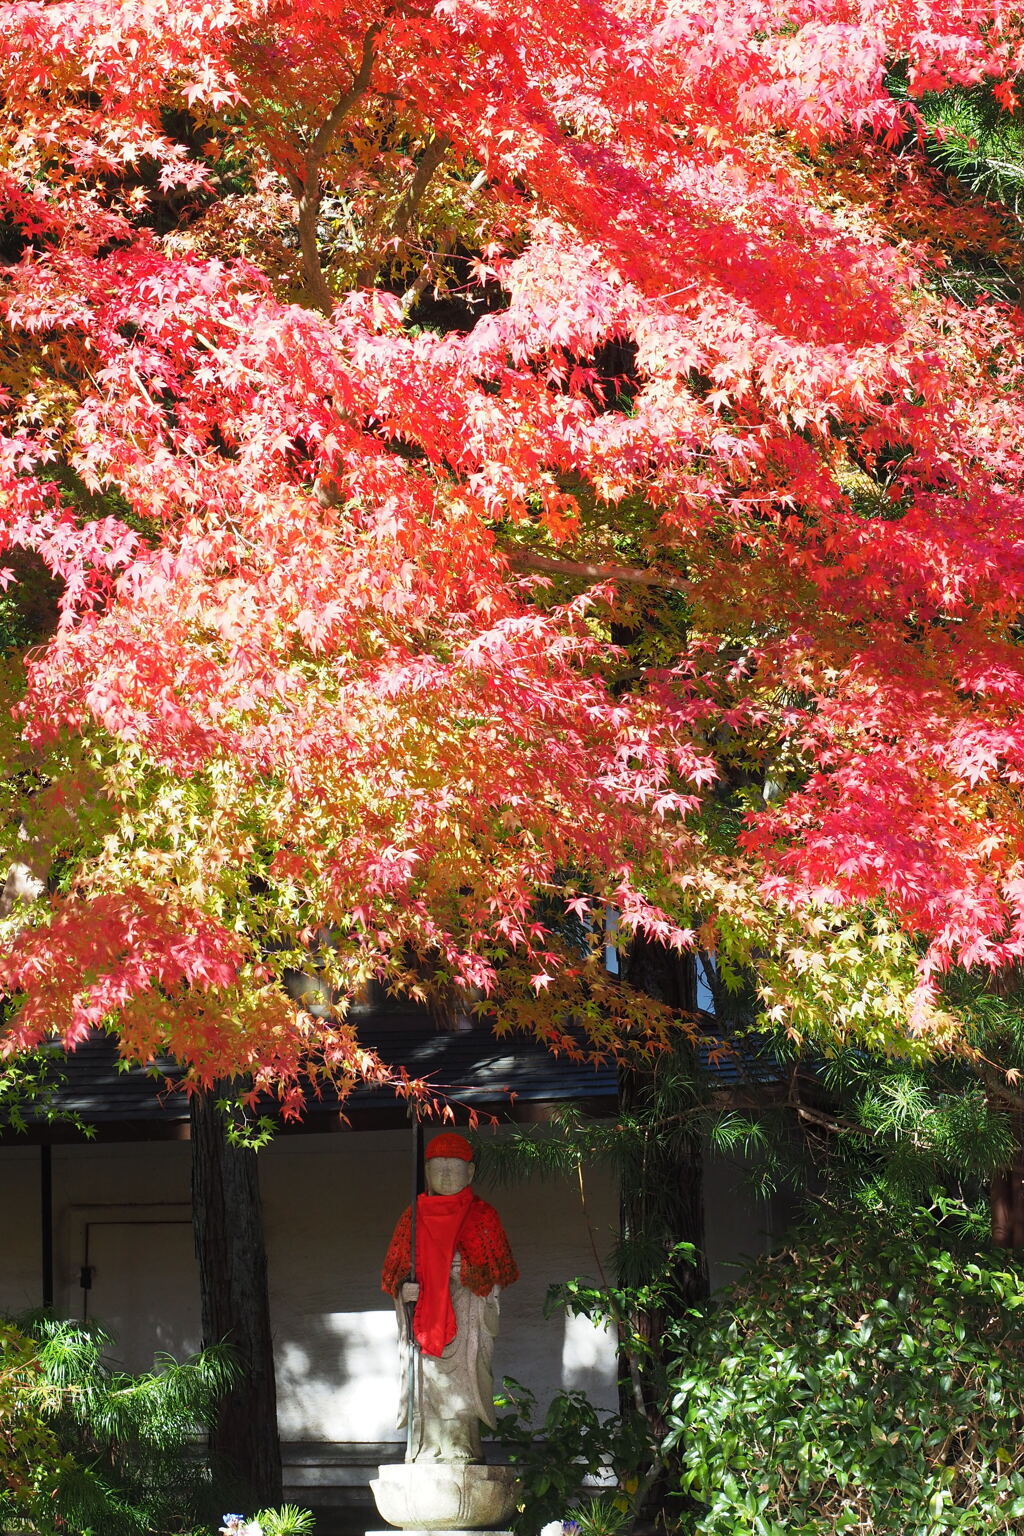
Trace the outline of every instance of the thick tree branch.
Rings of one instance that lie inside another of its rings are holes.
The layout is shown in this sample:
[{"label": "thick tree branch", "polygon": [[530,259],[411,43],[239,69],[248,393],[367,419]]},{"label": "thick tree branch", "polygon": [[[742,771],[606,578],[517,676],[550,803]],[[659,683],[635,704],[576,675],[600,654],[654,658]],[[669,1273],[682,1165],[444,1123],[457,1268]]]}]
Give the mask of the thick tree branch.
[{"label": "thick tree branch", "polygon": [[19,905],[33,902],[45,891],[47,879],[53,862],[53,849],[44,837],[31,836],[24,822],[20,825],[18,836],[23,857],[12,860],[0,889],[0,917],[8,917]]},{"label": "thick tree branch", "polygon": [[[580,578],[595,582],[613,580],[653,587],[667,588],[686,592],[692,585],[683,578],[639,568],[583,562],[547,556],[523,550],[508,553],[509,564],[516,570],[536,570],[541,572]],[[320,476],[314,486],[314,493],[319,504],[326,508],[339,505],[342,499],[327,478]]]},{"label": "thick tree branch", "polygon": [[450,254],[454,246],[454,239],[449,233],[441,237],[434,253],[424,263],[413,282],[404,292],[401,299],[402,316],[407,317],[415,306],[428,286],[432,277],[441,261]]},{"label": "thick tree branch", "polygon": [[338,129],[355,104],[368,89],[375,60],[375,42],[383,24],[378,22],[371,25],[364,35],[361,62],[349,89],[336,103],[316,133],[305,153],[302,182],[297,198],[298,231],[305,291],[310,302],[324,314],[329,314],[333,306],[333,299],[326,282],[320,260],[317,231],[321,201],[320,170]]},{"label": "thick tree branch", "polygon": [[[433,273],[437,271],[440,265],[453,249],[455,244],[455,235],[450,231],[442,235],[435,250],[424,263],[413,282],[402,295],[401,306],[403,316],[408,316],[417,303],[429,284]],[[485,184],[488,178],[487,170],[481,170],[469,185],[468,195],[471,199]]]},{"label": "thick tree branch", "polygon": [[383,261],[387,246],[404,235],[413,219],[433,176],[451,145],[451,139],[446,134],[437,134],[427,146],[416,168],[414,176],[389,225],[377,233],[374,241],[375,249],[369,261],[359,273],[359,286],[371,287]]},{"label": "thick tree branch", "polygon": [[25,862],[16,862],[11,864],[0,892],[0,917],[7,917],[21,900],[27,902],[36,899],[45,888],[45,878],[37,867]]},{"label": "thick tree branch", "polygon": [[1024,1111],[1024,1095],[1014,1090],[1006,1081],[1002,1073],[982,1061],[976,1059],[970,1063],[972,1070],[984,1084],[987,1090],[1009,1107],[1019,1112]]},{"label": "thick tree branch", "polygon": [[672,589],[685,592],[691,590],[691,582],[681,577],[642,568],[584,562],[548,556],[524,550],[517,550],[509,555],[509,564],[516,570],[534,570],[547,573],[583,578],[592,581],[622,581],[631,584]]},{"label": "thick tree branch", "polygon": [[799,1068],[795,1065],[790,1070],[788,1091],[786,1103],[796,1114],[799,1119],[835,1135],[849,1134],[870,1139],[873,1134],[867,1127],[838,1119],[803,1102],[800,1095],[798,1077]]},{"label": "thick tree branch", "polygon": [[798,1101],[790,1103],[799,1119],[835,1134],[849,1134],[865,1137],[870,1136],[870,1132],[863,1127],[837,1120]]}]

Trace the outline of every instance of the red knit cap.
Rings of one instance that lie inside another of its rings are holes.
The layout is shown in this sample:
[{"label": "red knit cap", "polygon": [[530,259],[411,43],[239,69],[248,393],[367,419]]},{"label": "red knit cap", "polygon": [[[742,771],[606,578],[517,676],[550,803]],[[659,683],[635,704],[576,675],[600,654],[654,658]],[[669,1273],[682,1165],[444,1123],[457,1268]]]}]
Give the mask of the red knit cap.
[{"label": "red knit cap", "polygon": [[457,1133],[447,1132],[436,1135],[427,1145],[424,1153],[426,1161],[435,1158],[458,1158],[468,1162],[473,1162],[474,1158],[473,1150],[467,1140]]}]

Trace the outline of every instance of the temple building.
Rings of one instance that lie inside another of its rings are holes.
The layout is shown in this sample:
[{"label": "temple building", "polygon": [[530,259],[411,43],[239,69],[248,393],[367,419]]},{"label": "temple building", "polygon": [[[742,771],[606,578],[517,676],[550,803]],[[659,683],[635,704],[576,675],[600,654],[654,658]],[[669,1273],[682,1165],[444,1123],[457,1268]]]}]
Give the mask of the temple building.
[{"label": "temple building", "polygon": [[[301,1126],[285,1126],[258,1158],[270,1284],[286,1499],[317,1509],[321,1536],[365,1528],[373,1468],[401,1455],[396,1309],[381,1288],[381,1266],[397,1217],[409,1202],[412,1141],[406,1105],[389,1090],[358,1088],[346,1102],[314,1100]],[[7,1221],[0,1270],[0,1311],[18,1311],[48,1303],[62,1316],[100,1320],[116,1341],[117,1359],[128,1369],[148,1368],[156,1351],[186,1356],[200,1345],[200,1302],[191,1223],[189,1113],[186,1094],[140,1070],[118,1071],[112,1041],[98,1036],[69,1058],[59,1104],[94,1129],[91,1140],[67,1122],[30,1121],[28,1131],[0,1131],[0,1188]],[[499,1206],[522,1277],[503,1299],[494,1380],[512,1374],[545,1404],[560,1387],[581,1388],[600,1407],[617,1407],[615,1350],[611,1337],[584,1320],[543,1314],[550,1284],[595,1272],[595,1251],[609,1250],[618,1229],[620,1195],[608,1171],[587,1171],[582,1194],[577,1181],[537,1180],[495,1188],[487,1179],[487,1146],[514,1122],[543,1125],[567,1101],[598,1117],[617,1113],[615,1069],[551,1056],[537,1042],[479,1027],[439,1034],[420,1011],[366,1005],[359,1032],[366,1043],[443,1089],[464,1123],[471,1109],[480,1116],[478,1185]],[[704,1176],[712,1282],[719,1284],[771,1238],[774,1210],[752,1198],[736,1168],[711,1160]],[[714,1061],[719,1075],[737,1069]]]}]

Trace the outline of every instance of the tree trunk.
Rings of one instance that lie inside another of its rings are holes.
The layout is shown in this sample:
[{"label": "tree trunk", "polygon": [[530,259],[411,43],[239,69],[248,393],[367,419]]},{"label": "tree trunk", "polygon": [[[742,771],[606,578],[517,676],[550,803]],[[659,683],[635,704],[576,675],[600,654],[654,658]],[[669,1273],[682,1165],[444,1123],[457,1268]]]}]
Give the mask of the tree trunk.
[{"label": "tree trunk", "polygon": [[[645,1251],[651,1268],[662,1265],[677,1243],[692,1244],[692,1255],[671,1259],[672,1301],[668,1312],[679,1317],[709,1294],[703,1191],[703,1151],[700,1133],[687,1128],[687,1116],[699,1103],[699,1084],[692,1046],[682,1034],[670,1055],[621,1072],[620,1100],[623,1113],[651,1123],[634,1176],[624,1178],[621,1200],[622,1235],[625,1252],[636,1249],[639,1270],[630,1278],[642,1283]],[[696,957],[677,953],[637,936],[623,970],[626,983],[685,1015],[696,1013]],[[657,1429],[661,1418],[660,1342],[670,1318],[663,1308],[651,1307],[635,1315],[634,1322],[651,1351],[655,1369],[646,1373],[643,1392],[647,1414]]]},{"label": "tree trunk", "polygon": [[[1014,1111],[1011,1116],[1014,1151],[1010,1164],[993,1175],[989,1187],[991,1239],[994,1246],[1003,1249],[1024,1249],[1024,1114]],[[1013,964],[994,974],[989,978],[988,989],[1010,1009],[1018,1010],[1024,1003],[1024,966]],[[995,1054],[996,1059],[1015,1060],[1011,1031],[1006,1029],[1001,1040],[987,1042],[986,1053]]]},{"label": "tree trunk", "polygon": [[239,1381],[220,1403],[210,1442],[211,1457],[236,1484],[251,1508],[279,1505],[282,1495],[282,1471],[277,1423],[276,1390],[265,1251],[256,1153],[229,1146],[215,1088],[211,1093],[195,1093],[191,1102],[193,1224],[199,1270],[204,1344],[228,1341],[243,1371]]},{"label": "tree trunk", "polygon": [[991,1232],[993,1244],[1000,1249],[1024,1249],[1024,1116],[1014,1115],[1013,1125],[1016,1147],[1014,1159],[1009,1167],[999,1171],[993,1176],[990,1187]]}]

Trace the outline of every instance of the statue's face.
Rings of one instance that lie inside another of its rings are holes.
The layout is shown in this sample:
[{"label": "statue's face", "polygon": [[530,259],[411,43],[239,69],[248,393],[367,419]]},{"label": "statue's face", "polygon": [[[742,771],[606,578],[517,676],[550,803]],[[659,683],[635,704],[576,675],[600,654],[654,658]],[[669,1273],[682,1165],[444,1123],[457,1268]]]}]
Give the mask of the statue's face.
[{"label": "statue's face", "polygon": [[425,1162],[425,1180],[429,1193],[437,1195],[448,1195],[458,1193],[471,1184],[475,1171],[475,1165],[457,1157],[432,1157]]}]

